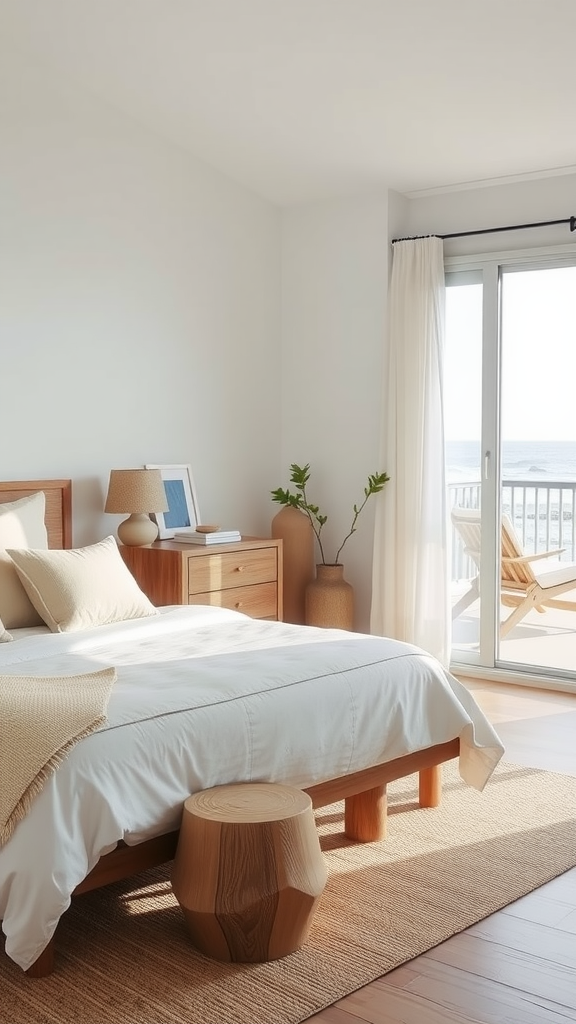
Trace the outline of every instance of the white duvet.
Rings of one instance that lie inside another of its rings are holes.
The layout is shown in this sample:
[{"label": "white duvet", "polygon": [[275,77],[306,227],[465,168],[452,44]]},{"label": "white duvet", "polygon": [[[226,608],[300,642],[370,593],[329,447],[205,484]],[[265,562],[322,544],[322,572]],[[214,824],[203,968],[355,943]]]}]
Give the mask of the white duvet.
[{"label": "white duvet", "polygon": [[201,606],[164,608],[157,616],[76,633],[52,634],[48,630],[16,631],[16,641],[0,645],[0,673],[44,676],[87,672],[114,665],[119,674],[110,699],[106,725],[77,744],[47,784],[0,854],[0,909],[8,955],[25,970],[36,960],[51,938],[74,889],[102,856],[122,840],[131,845],[178,827],[184,799],[197,790],[234,781],[272,781],[306,787],[460,736],[460,773],[466,782],[481,790],[504,752],[498,737],[466,689],[429,656],[417,648],[384,638],[252,619],[239,613]]}]

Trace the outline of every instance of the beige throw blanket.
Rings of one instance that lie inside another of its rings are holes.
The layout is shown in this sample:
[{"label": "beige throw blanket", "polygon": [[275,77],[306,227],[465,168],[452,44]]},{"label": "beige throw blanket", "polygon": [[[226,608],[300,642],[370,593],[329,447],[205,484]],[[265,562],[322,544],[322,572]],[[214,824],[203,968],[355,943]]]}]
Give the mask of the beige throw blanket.
[{"label": "beige throw blanket", "polygon": [[7,842],[19,821],[26,815],[34,798],[38,795],[46,781],[77,742],[99,728],[106,720],[106,711],[111,690],[116,678],[116,669],[109,668],[81,675],[56,677],[0,676],[0,847]]}]

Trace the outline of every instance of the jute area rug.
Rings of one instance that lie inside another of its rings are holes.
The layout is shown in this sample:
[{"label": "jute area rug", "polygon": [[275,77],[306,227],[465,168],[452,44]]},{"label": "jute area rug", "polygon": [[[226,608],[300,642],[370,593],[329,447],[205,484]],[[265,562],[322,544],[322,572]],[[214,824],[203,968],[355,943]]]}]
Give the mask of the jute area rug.
[{"label": "jute area rug", "polygon": [[250,1024],[297,1024],[326,1006],[503,907],[576,864],[576,778],[506,764],[500,765],[482,795],[462,784],[454,762],[444,768],[444,796],[441,808],[425,810],[416,807],[416,775],[390,786],[388,836],[384,842],[362,845],[349,843],[343,836],[342,804],[320,810],[316,816],[330,876],[307,943],[300,951],[273,963],[250,965],[216,963],[195,952],[189,941],[180,909],[171,892],[168,867],[138,876],[138,888],[122,883],[78,898],[64,917],[59,930],[56,973],[43,980],[28,979],[6,956],[0,957],[0,1016],[3,1024]]}]

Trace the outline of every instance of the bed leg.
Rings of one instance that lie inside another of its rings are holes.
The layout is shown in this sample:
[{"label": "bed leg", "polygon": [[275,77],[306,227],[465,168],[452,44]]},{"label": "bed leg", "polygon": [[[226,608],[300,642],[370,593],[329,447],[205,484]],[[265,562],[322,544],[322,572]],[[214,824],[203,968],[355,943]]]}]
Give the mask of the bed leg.
[{"label": "bed leg", "polygon": [[40,978],[49,975],[53,970],[54,966],[55,938],[53,937],[40,955],[27,971],[25,972],[28,977],[35,978]]},{"label": "bed leg", "polygon": [[419,773],[419,803],[421,807],[428,807],[430,808],[439,806],[441,802],[442,786],[442,778],[441,765],[437,765],[427,768],[421,769]]},{"label": "bed leg", "polygon": [[387,809],[386,786],[382,785],[345,799],[345,834],[347,838],[359,842],[372,842],[384,839],[386,834],[386,821]]}]

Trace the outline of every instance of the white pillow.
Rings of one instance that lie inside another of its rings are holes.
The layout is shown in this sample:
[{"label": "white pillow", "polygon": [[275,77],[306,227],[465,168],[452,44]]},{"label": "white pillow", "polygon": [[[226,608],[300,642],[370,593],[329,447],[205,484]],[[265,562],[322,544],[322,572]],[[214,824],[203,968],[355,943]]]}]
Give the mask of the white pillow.
[{"label": "white pillow", "polygon": [[45,493],[40,491],[12,502],[0,504],[0,617],[8,628],[26,627],[40,624],[42,620],[32,604],[19,578],[12,561],[6,552],[6,548],[33,548],[46,550],[48,546],[48,538],[45,523]]},{"label": "white pillow", "polygon": [[83,548],[47,551],[10,549],[9,552],[21,581],[38,613],[53,632],[75,631],[120,621],[158,614],[157,610],[141,590],[121,557],[115,538],[110,536],[104,540]]},{"label": "white pillow", "polygon": [[9,641],[14,640],[12,636],[5,628],[1,619],[0,620],[0,643]]}]

